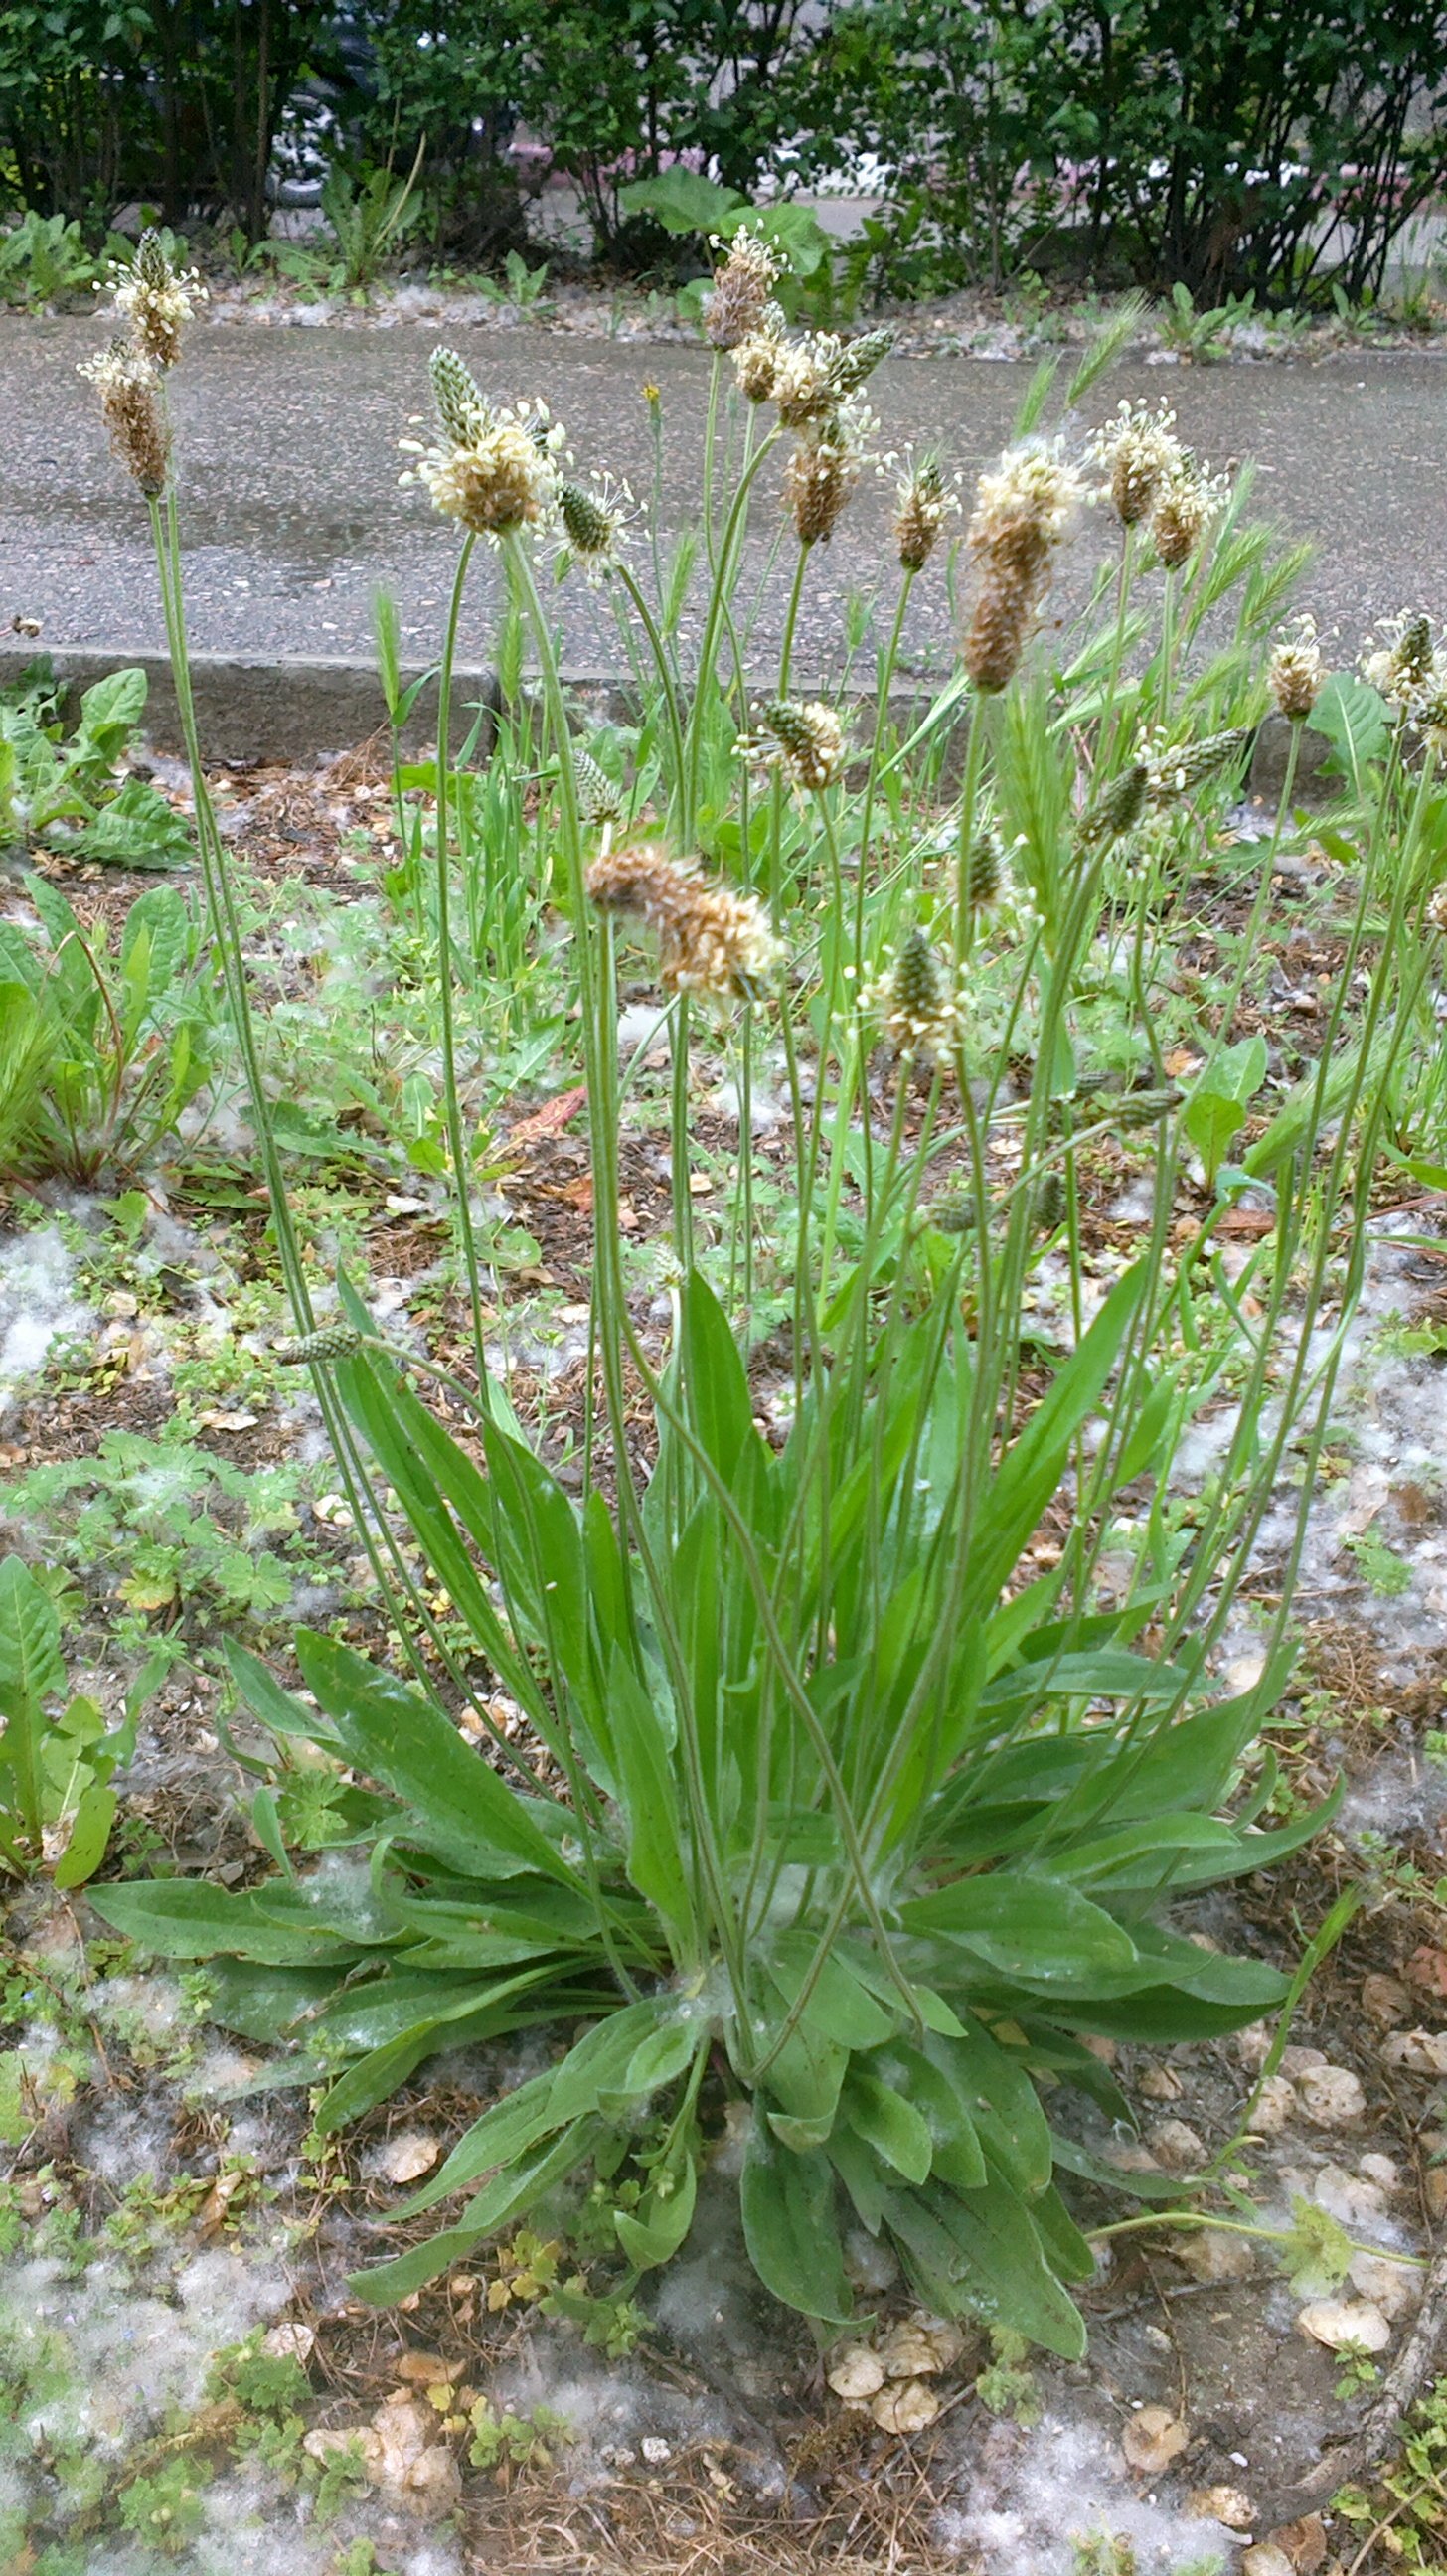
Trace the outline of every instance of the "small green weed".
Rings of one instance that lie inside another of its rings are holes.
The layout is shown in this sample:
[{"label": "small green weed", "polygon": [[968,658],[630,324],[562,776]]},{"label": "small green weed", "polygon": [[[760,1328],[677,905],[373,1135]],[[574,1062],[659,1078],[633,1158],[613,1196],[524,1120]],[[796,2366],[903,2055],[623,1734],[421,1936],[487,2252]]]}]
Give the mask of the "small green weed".
[{"label": "small green weed", "polygon": [[1370,2486],[1354,2485],[1341,2489],[1332,2500],[1332,2511],[1357,2529],[1379,2531],[1392,2563],[1425,2576],[1437,2576],[1447,2559],[1447,2381],[1439,2379],[1414,2407],[1406,2425],[1399,2454]]},{"label": "small green weed", "polygon": [[473,2405],[468,2418],[472,2435],[468,2455],[471,2464],[505,2479],[515,2470],[546,2469],[553,2465],[554,2450],[571,2439],[566,2417],[546,2405],[538,2405],[526,2417],[507,2412],[498,2415],[485,2395]]}]

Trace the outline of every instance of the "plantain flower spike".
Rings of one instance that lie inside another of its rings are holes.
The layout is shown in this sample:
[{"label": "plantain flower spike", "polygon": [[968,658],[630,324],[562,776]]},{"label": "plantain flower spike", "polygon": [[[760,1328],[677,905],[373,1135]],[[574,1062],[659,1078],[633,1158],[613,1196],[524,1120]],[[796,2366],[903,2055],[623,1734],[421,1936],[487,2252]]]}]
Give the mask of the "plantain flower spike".
[{"label": "plantain flower spike", "polygon": [[1117,775],[1101,792],[1087,811],[1080,826],[1080,838],[1086,846],[1106,846],[1133,830],[1143,811],[1152,773],[1144,762],[1135,762]]},{"label": "plantain flower spike", "polygon": [[998,834],[991,829],[977,833],[960,865],[960,892],[965,905],[972,913],[987,909],[998,901],[1003,887],[1005,872],[1004,850]]},{"label": "plantain flower spike", "polygon": [[1279,712],[1293,724],[1301,724],[1310,716],[1325,679],[1325,668],[1313,618],[1304,615],[1280,633],[1269,663],[1267,677],[1271,695]]},{"label": "plantain flower spike", "polygon": [[936,1063],[948,1056],[959,1034],[959,1006],[944,966],[925,933],[917,927],[910,932],[889,970],[861,994],[861,1009],[878,1024],[883,1040],[895,1056],[908,1060],[919,1058]]},{"label": "plantain flower spike", "polygon": [[828,542],[846,505],[858,484],[866,458],[868,440],[877,424],[873,414],[855,397],[849,397],[827,420],[801,435],[789,459],[784,478],[784,496],[801,546]]},{"label": "plantain flower spike", "polygon": [[585,879],[590,898],[603,913],[641,920],[659,939],[660,981],[667,992],[696,995],[721,1003],[740,999],[753,1000],[775,973],[783,951],[756,896],[740,894],[673,858],[661,843],[641,841],[603,854],[590,865]]},{"label": "plantain flower spike", "polygon": [[804,432],[828,419],[852,393],[857,392],[894,344],[894,331],[881,328],[847,343],[832,333],[813,333],[796,342],[784,345],[778,351],[772,395],[783,427]]},{"label": "plantain flower spike", "polygon": [[1378,644],[1362,658],[1363,676],[1400,709],[1408,709],[1433,668],[1434,655],[1432,621],[1424,612],[1402,613],[1380,624]]},{"label": "plantain flower spike", "polygon": [[735,746],[736,753],[757,766],[782,768],[797,788],[817,792],[832,784],[843,764],[846,745],[840,718],[827,704],[780,699],[766,702],[757,716],[754,732],[740,737]]},{"label": "plantain flower spike", "polygon": [[1057,441],[1031,440],[1005,453],[997,469],[981,477],[967,539],[979,571],[979,591],[962,652],[967,673],[980,693],[999,694],[1008,684],[1020,662],[1048,578],[1050,560],[1082,495],[1081,480]]},{"label": "plantain flower spike", "polygon": [[590,581],[599,582],[617,567],[626,524],[636,514],[632,495],[626,483],[616,485],[607,475],[596,477],[592,490],[565,478],[557,485],[557,506],[568,551],[577,558]]},{"label": "plantain flower spike", "polygon": [[770,304],[765,308],[759,327],[732,352],[738,388],[752,405],[758,406],[772,399],[775,391],[780,359],[784,349],[784,317],[778,305]]},{"label": "plantain flower spike", "polygon": [[1439,760],[1447,755],[1447,674],[1434,666],[1420,688],[1412,706],[1411,723],[1426,747]]},{"label": "plantain flower spike", "polygon": [[596,760],[586,752],[574,750],[573,761],[578,803],[584,820],[596,825],[620,823],[626,815],[627,802],[624,790],[611,779]]},{"label": "plantain flower spike", "polygon": [[1182,449],[1177,466],[1163,479],[1154,501],[1149,530],[1159,560],[1167,570],[1178,570],[1188,561],[1223,508],[1230,484],[1225,476],[1213,476]]},{"label": "plantain flower spike", "polygon": [[432,352],[429,362],[429,376],[438,423],[444,437],[455,446],[468,447],[485,432],[489,409],[473,374],[457,351],[442,345]]},{"label": "plantain flower spike", "polygon": [[104,353],[80,364],[79,371],[95,384],[113,451],[148,498],[158,498],[166,488],[170,456],[171,431],[162,397],[159,370],[129,339],[115,339]]},{"label": "plantain flower spike", "polygon": [[1036,1230],[1042,1234],[1053,1234],[1062,1223],[1066,1212],[1066,1197],[1064,1183],[1058,1170],[1052,1169],[1045,1173],[1035,1189],[1031,1205],[1031,1219]]},{"label": "plantain flower spike", "polygon": [[167,371],[180,360],[183,328],[192,318],[197,305],[207,299],[197,271],[178,272],[167,253],[159,232],[149,227],[142,233],[133,262],[112,268],[114,310],[125,319],[134,347],[160,371]]},{"label": "plantain flower spike", "polygon": [[494,539],[548,518],[557,502],[558,475],[552,458],[563,437],[542,406],[521,403],[511,409],[496,409],[487,402],[462,360],[452,350],[438,349],[429,364],[440,437],[431,447],[409,438],[401,446],[419,461],[400,478],[404,484],[420,482],[427,488],[436,507],[474,533]]},{"label": "plantain flower spike", "polygon": [[275,1338],[271,1344],[272,1356],[283,1366],[296,1366],[319,1362],[336,1362],[355,1355],[362,1347],[363,1337],[359,1331],[349,1325],[334,1325],[320,1328],[305,1335]]},{"label": "plantain flower spike", "polygon": [[703,306],[703,328],[708,339],[719,351],[734,352],[763,330],[770,307],[771,290],[779,274],[780,264],[776,252],[760,235],[743,226],[733,236],[726,259]]},{"label": "plantain flower spike", "polygon": [[843,395],[856,391],[893,350],[897,334],[892,326],[885,325],[860,335],[844,345],[832,371],[836,393]]},{"label": "plantain flower spike", "polygon": [[1149,516],[1162,486],[1176,472],[1184,452],[1174,433],[1175,414],[1163,401],[1153,413],[1144,403],[1121,402],[1115,421],[1097,437],[1093,454],[1107,472],[1109,499],[1123,527],[1133,527]]},{"label": "plantain flower spike", "polygon": [[910,466],[898,484],[894,529],[900,565],[912,575],[924,571],[948,518],[959,511],[958,497],[947,487],[937,458],[927,457]]},{"label": "plantain flower spike", "polygon": [[1256,728],[1242,726],[1227,729],[1193,744],[1151,746],[1148,767],[1147,792],[1152,803],[1169,803],[1235,765],[1250,745]]}]

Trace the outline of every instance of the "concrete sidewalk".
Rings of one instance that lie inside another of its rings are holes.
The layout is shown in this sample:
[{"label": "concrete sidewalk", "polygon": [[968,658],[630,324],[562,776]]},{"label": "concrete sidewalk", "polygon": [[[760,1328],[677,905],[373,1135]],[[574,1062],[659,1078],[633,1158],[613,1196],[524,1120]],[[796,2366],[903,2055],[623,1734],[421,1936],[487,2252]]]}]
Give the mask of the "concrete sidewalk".
[{"label": "concrete sidewalk", "polygon": [[[174,383],[189,616],[194,647],[224,666],[208,708],[233,708],[226,757],[257,749],[331,748],[368,730],[382,710],[371,679],[371,594],[379,582],[397,596],[407,657],[418,668],[434,659],[457,540],[418,489],[398,490],[398,441],[428,405],[426,363],[436,330],[404,323],[385,331],[333,323],[314,331],[198,328]],[[1447,364],[1441,357],[1377,354],[1200,369],[1123,366],[1095,392],[1090,425],[1125,397],[1170,398],[1182,433],[1212,463],[1254,458],[1262,506],[1288,534],[1312,538],[1320,550],[1299,597],[1350,656],[1375,618],[1410,604],[1447,616]],[[0,318],[0,631],[16,617],[40,622],[39,646],[5,638],[4,666],[45,648],[58,662],[161,657],[164,643],[143,506],[107,450],[92,391],[75,368],[104,341],[101,320]],[[647,382],[661,387],[665,430],[661,522],[665,551],[696,500],[708,362],[702,350],[584,342],[522,328],[461,334],[464,355],[497,396],[540,395],[564,423],[580,469],[605,466],[647,497],[654,477]],[[890,359],[870,382],[884,447],[937,444],[968,484],[1006,439],[1029,369],[952,357]],[[887,621],[897,580],[888,528],[892,485],[870,479],[808,571],[794,667],[799,678],[836,685],[844,672],[849,603],[878,592]],[[751,642],[763,682],[776,656],[794,553],[779,542],[778,475],[761,476],[744,596],[758,601]],[[600,681],[627,676],[608,605],[575,576],[555,597],[570,674]],[[943,578],[932,571],[917,585],[905,663],[917,675],[948,663],[954,634]],[[495,564],[481,548],[463,630],[463,660],[479,673],[491,663],[498,591]],[[1087,524],[1063,563],[1056,608],[1077,597],[1107,533]],[[696,642],[702,583],[697,583],[683,639]],[[853,665],[861,687],[873,676],[869,645]]]}]

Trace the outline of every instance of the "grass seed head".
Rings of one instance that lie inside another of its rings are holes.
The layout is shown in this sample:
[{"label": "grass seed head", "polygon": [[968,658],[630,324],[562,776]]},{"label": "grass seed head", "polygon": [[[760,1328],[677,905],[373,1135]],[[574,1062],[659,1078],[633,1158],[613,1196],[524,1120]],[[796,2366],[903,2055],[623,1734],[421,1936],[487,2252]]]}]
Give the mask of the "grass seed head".
[{"label": "grass seed head", "polygon": [[116,339],[104,353],[80,365],[79,371],[95,384],[113,451],[148,498],[158,497],[165,491],[170,457],[170,429],[161,395],[159,369],[130,339]]},{"label": "grass seed head", "polygon": [[704,333],[715,348],[728,352],[736,351],[763,328],[773,286],[779,274],[779,259],[770,245],[747,227],[741,227],[733,236],[726,259],[703,306]]}]

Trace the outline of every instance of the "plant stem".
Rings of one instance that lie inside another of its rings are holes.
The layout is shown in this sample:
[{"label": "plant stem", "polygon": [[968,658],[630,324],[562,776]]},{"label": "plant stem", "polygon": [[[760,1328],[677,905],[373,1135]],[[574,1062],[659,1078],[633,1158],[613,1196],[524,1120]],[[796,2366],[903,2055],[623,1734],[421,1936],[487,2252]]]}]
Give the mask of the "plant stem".
[{"label": "plant stem", "polygon": [[453,956],[450,917],[450,861],[448,814],[451,693],[462,601],[476,538],[470,531],[462,543],[452,587],[439,678],[436,760],[435,861],[438,985],[445,1127],[448,1137],[471,1321],[475,1364],[481,1384],[487,1367],[480,1273],[471,1203],[470,1165],[457,1072]]}]

